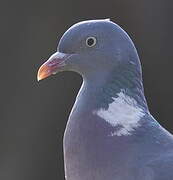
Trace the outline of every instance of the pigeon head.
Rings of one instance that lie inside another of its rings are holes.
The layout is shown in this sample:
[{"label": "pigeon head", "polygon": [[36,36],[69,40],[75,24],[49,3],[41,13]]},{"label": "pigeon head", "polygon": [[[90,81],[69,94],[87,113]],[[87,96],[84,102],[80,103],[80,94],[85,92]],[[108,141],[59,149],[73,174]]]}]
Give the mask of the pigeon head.
[{"label": "pigeon head", "polygon": [[93,79],[97,76],[101,77],[101,75],[109,75],[113,71],[124,68],[128,67],[133,69],[134,67],[140,69],[140,64],[138,59],[136,50],[131,40],[125,31],[116,24],[108,19],[102,20],[90,20],[81,22],[74,25],[67,30],[62,37],[59,42],[57,50],[40,68],[38,72],[38,80],[41,80],[51,75],[61,71],[74,71],[80,74],[85,78],[91,78]]}]

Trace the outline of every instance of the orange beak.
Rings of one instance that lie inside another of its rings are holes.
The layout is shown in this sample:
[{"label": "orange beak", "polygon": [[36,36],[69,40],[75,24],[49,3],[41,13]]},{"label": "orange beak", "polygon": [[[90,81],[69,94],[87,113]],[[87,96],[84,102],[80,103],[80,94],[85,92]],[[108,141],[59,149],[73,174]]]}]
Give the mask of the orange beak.
[{"label": "orange beak", "polygon": [[48,77],[51,75],[49,68],[46,64],[45,64],[41,65],[41,66],[38,71],[37,78],[38,82],[39,81]]},{"label": "orange beak", "polygon": [[57,52],[54,54],[42,65],[41,66],[38,71],[37,78],[38,82],[39,81],[48,77],[53,74],[56,74],[60,68],[61,69],[64,65],[65,67],[65,62],[67,58],[70,55],[62,53],[58,52]]}]

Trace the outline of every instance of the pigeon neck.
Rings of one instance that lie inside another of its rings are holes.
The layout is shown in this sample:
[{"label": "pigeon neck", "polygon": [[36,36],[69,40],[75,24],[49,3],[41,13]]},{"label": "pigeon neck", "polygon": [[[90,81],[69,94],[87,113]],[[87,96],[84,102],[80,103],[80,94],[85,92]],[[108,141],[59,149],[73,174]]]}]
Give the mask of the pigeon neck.
[{"label": "pigeon neck", "polygon": [[120,66],[109,73],[104,73],[103,71],[100,73],[96,72],[97,76],[84,77],[84,83],[81,91],[82,93],[88,101],[92,102],[93,106],[95,106],[95,108],[102,108],[107,109],[109,106],[114,100],[114,99],[118,97],[118,94],[122,92],[129,97],[135,100],[137,104],[141,108],[145,111],[148,111],[148,109],[144,93],[142,81],[141,69],[135,65],[133,64],[129,64],[126,66]]}]

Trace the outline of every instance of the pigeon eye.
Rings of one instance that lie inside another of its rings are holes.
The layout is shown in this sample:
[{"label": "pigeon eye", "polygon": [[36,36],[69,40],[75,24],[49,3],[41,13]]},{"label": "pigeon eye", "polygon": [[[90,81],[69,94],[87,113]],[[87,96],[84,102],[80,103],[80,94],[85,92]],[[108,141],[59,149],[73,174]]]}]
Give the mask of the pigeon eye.
[{"label": "pigeon eye", "polygon": [[96,38],[94,37],[88,37],[86,40],[86,44],[88,47],[92,47],[96,45]]}]

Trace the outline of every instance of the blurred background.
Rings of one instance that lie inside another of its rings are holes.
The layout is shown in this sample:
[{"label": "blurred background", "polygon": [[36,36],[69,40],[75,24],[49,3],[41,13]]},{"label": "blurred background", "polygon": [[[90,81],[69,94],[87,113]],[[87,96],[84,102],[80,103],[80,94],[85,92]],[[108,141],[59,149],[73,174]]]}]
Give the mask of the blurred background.
[{"label": "blurred background", "polygon": [[102,1],[98,0],[88,1],[51,0],[47,1],[35,0],[1,0],[0,11],[0,80],[1,84],[0,89],[0,180],[64,180],[63,150],[62,145],[63,134],[69,113],[71,109],[82,81],[81,77],[77,74],[71,72],[61,73],[38,83],[36,77],[38,68],[56,49],[58,41],[64,32],[73,24],[80,21],[88,19],[109,18],[123,27],[129,34],[132,38],[138,50],[142,63],[144,80],[145,92],[151,112],[164,127],[173,133],[173,84],[172,80],[173,74],[173,39],[172,35],[173,27],[173,2],[168,0],[118,0]]}]

